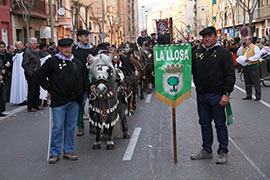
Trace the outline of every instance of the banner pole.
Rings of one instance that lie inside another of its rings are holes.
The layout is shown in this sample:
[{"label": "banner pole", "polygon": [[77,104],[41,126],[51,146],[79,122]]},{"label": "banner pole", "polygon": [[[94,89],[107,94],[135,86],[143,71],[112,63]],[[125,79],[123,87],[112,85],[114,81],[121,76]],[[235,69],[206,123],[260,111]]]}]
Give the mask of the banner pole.
[{"label": "banner pole", "polygon": [[172,108],[172,118],[173,122],[172,120],[173,124],[173,139],[174,153],[174,163],[176,164],[178,162],[177,159],[177,145],[176,130],[176,112],[175,108]]},{"label": "banner pole", "polygon": [[170,29],[170,44],[174,44],[173,41],[173,20],[171,16],[169,20],[170,22],[170,27],[169,25]]}]

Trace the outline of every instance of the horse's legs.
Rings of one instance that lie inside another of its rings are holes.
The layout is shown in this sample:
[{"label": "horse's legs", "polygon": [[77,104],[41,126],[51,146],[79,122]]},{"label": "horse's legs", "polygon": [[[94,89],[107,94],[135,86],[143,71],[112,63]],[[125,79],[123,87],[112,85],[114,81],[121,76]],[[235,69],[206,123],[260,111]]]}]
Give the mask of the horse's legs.
[{"label": "horse's legs", "polygon": [[142,77],[139,84],[140,84],[140,98],[141,100],[144,99],[143,89],[143,85],[144,81]]},{"label": "horse's legs", "polygon": [[137,102],[136,95],[138,90],[137,87],[137,83],[134,83],[133,86],[133,96],[132,94],[133,98],[133,104],[132,105],[134,110],[135,110],[137,106]]},{"label": "horse's legs", "polygon": [[108,130],[108,135],[107,148],[105,149],[110,150],[116,149],[115,148],[113,140],[112,131],[113,131],[113,127],[110,127]]},{"label": "horse's legs", "polygon": [[131,94],[131,95],[128,99],[128,108],[129,112],[133,115],[134,114],[133,109],[133,94]]},{"label": "horse's legs", "polygon": [[120,100],[118,107],[118,111],[120,118],[122,126],[123,138],[125,139],[129,139],[130,137],[128,132],[128,128],[125,112],[125,107],[126,105]]},{"label": "horse's legs", "polygon": [[98,127],[96,127],[96,142],[94,142],[93,147],[92,149],[97,150],[95,149],[100,149],[101,147],[101,134],[100,136],[101,132],[101,129]]}]

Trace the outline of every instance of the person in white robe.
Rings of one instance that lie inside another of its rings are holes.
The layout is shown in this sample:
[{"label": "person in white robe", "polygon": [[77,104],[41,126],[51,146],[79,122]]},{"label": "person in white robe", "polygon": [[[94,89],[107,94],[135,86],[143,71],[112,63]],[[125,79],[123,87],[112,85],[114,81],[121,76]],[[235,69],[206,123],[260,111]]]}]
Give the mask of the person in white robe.
[{"label": "person in white robe", "polygon": [[25,77],[24,70],[22,67],[23,55],[23,44],[21,41],[17,41],[15,44],[16,50],[12,60],[13,60],[12,77],[11,88],[10,99],[10,103],[15,104],[20,104],[27,100],[27,82]]}]

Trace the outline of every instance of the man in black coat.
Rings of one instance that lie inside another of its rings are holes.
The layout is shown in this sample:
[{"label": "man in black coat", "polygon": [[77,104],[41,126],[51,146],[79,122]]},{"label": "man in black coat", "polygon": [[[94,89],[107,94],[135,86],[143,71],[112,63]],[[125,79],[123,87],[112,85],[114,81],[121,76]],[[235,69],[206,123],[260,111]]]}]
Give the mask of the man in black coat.
[{"label": "man in black coat", "polygon": [[6,111],[5,113],[6,107],[6,100],[7,96],[6,91],[6,85],[9,77],[9,69],[11,65],[7,58],[6,48],[6,44],[2,41],[0,41],[0,70],[1,68],[0,77],[1,82],[0,85],[0,116],[5,116],[9,114]]},{"label": "man in black coat", "polygon": [[144,47],[149,47],[149,42],[151,38],[147,35],[147,31],[146,30],[142,30],[144,31],[141,31],[141,36],[138,37],[137,42],[139,46]]},{"label": "man in black coat", "polygon": [[197,105],[199,118],[199,122],[201,126],[203,144],[202,145],[202,150],[196,155],[191,156],[191,160],[212,159],[213,157],[212,153],[213,135],[211,122],[213,118],[215,124],[219,146],[217,153],[219,156],[216,162],[218,164],[223,164],[227,162],[228,144],[228,133],[226,123],[225,107],[229,102],[230,98],[229,97],[233,89],[235,82],[235,75],[233,59],[231,54],[228,50],[221,46],[217,39],[217,33],[213,25],[202,30],[200,34],[203,38],[203,42],[202,47],[194,51],[192,58],[192,71],[197,94]]},{"label": "man in black coat", "polygon": [[30,38],[29,42],[30,44],[29,48],[26,49],[25,52],[23,56],[22,66],[25,72],[25,76],[28,84],[28,90],[27,101],[28,111],[31,112],[35,112],[38,110],[44,110],[44,108],[40,107],[39,108],[40,102],[40,98],[39,100],[40,92],[40,88],[39,84],[37,80],[37,72],[39,69],[41,64],[39,55],[36,49],[38,45],[37,40],[36,38]]},{"label": "man in black coat", "polygon": [[74,57],[71,53],[72,46],[73,40],[68,38],[62,38],[58,42],[60,53],[47,60],[42,66],[38,72],[38,78],[40,83],[43,88],[49,92],[48,97],[51,98],[51,105],[53,113],[53,121],[52,138],[50,151],[51,155],[48,163],[53,164],[57,162],[61,153],[63,132],[64,132],[64,149],[63,147],[64,154],[62,158],[72,160],[78,160],[77,154],[76,156],[73,151],[74,147],[74,131],[77,121],[79,108],[82,104],[84,92],[89,89],[89,82],[84,70],[83,69],[85,65],[82,64],[81,61]]},{"label": "man in black coat", "polygon": [[[98,53],[96,49],[89,43],[89,36],[90,32],[86,30],[80,29],[77,31],[77,35],[78,43],[72,47],[72,53],[74,56],[76,58],[80,60],[84,66],[84,70],[89,77],[88,71],[86,66],[87,58],[89,55],[90,54],[94,56]],[[84,125],[83,121],[79,121],[79,123],[81,123],[82,128],[78,131],[77,136],[81,136],[84,135]],[[80,107],[82,112],[82,116],[84,115],[84,109],[85,103],[87,99],[87,95],[85,93],[82,106]],[[80,118],[83,119],[82,117]]]}]

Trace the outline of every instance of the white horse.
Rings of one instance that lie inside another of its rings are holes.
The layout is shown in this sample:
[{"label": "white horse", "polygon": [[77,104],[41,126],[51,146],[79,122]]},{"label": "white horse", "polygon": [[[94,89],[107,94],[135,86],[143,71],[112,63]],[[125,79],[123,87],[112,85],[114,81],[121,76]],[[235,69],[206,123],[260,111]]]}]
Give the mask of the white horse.
[{"label": "white horse", "polygon": [[105,128],[108,135],[107,148],[109,150],[115,149],[112,135],[113,127],[120,118],[117,109],[119,102],[117,98],[118,90],[116,79],[116,72],[114,67],[112,63],[112,56],[110,55],[100,54],[96,56],[89,55],[88,60],[92,83],[95,87],[92,91],[90,96],[89,109],[90,118],[89,120],[92,125],[97,129],[96,137],[96,141],[93,146],[93,149],[100,149],[101,145],[101,130]]}]

